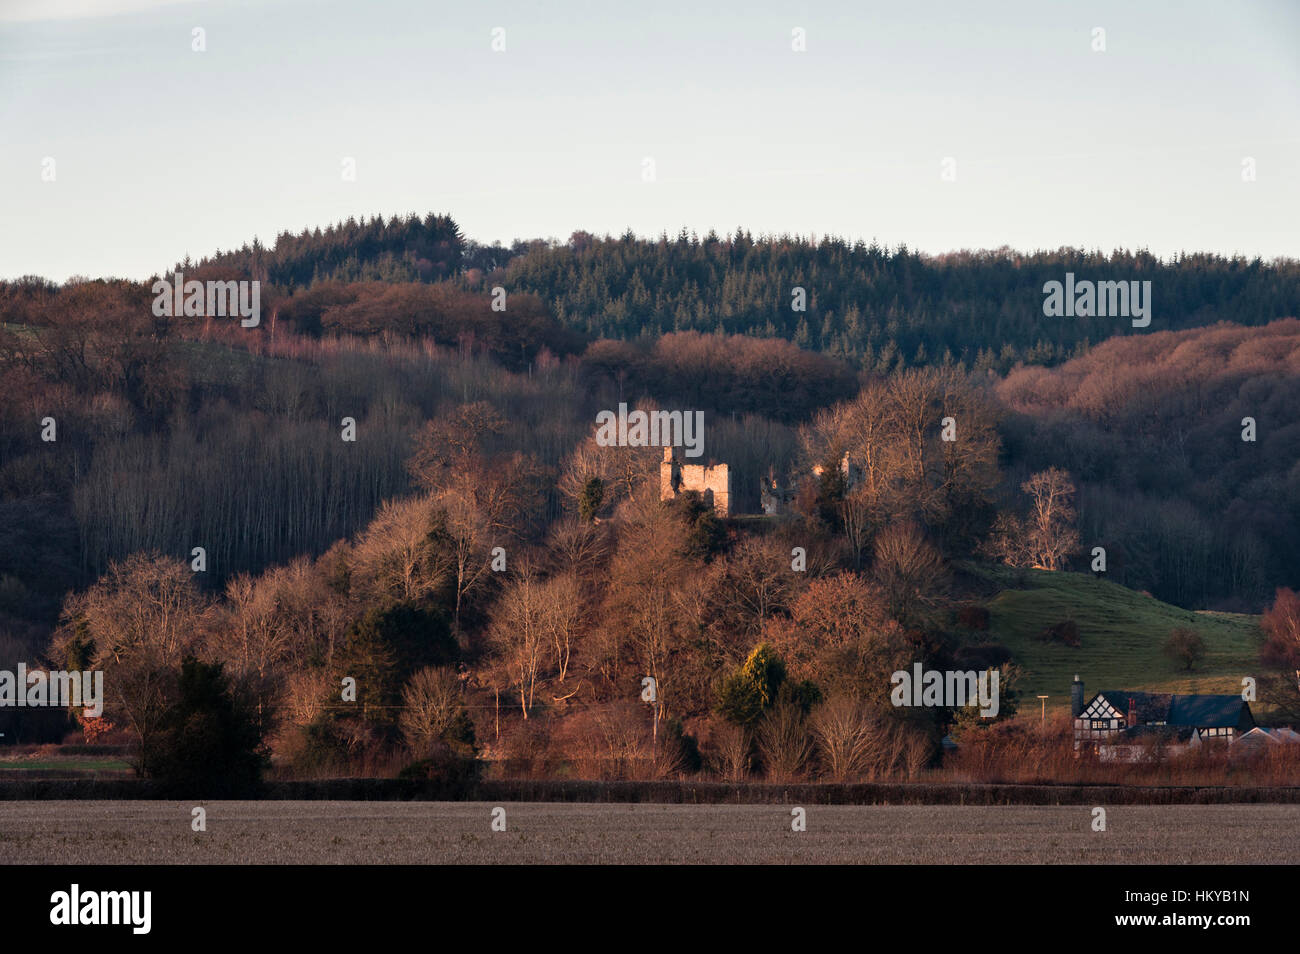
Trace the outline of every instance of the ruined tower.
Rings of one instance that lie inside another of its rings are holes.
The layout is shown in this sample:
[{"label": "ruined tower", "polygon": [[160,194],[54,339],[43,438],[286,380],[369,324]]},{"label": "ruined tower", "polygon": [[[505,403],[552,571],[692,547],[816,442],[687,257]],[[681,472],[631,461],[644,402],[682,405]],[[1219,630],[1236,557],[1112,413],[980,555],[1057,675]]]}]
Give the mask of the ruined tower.
[{"label": "ruined tower", "polygon": [[730,516],[731,477],[727,464],[708,466],[681,462],[677,447],[667,446],[664,450],[664,456],[660,469],[660,481],[661,499],[666,501],[675,499],[682,494],[693,491],[699,492],[705,503],[713,507],[718,516],[725,517]]}]

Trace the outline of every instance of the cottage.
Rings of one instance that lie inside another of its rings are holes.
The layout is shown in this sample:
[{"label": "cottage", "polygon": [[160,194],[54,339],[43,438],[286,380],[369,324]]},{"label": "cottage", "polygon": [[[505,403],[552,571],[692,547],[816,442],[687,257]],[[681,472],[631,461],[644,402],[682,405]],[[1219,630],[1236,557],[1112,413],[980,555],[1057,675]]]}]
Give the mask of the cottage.
[{"label": "cottage", "polygon": [[1172,753],[1213,741],[1231,742],[1238,736],[1255,728],[1255,722],[1248,703],[1237,694],[1183,694],[1152,693],[1127,690],[1099,692],[1085,703],[1083,680],[1076,674],[1071,690],[1071,709],[1074,726],[1075,749],[1091,748],[1104,760],[1133,761],[1144,757],[1158,744]]}]

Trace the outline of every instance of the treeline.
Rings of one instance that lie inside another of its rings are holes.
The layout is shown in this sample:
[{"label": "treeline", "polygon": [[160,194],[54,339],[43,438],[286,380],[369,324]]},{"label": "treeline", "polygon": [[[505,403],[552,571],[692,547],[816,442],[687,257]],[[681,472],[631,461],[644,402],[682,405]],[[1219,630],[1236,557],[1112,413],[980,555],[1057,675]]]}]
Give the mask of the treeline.
[{"label": "treeline", "polygon": [[494,309],[491,296],[445,282],[435,284],[368,282],[345,284],[333,281],[316,283],[308,291],[285,300],[277,315],[305,335],[400,336],[426,339],[461,350],[490,354],[508,368],[527,368],[544,350],[558,356],[582,351],[584,338],[558,324],[538,296],[520,293],[502,295]]},{"label": "treeline", "polygon": [[[488,280],[541,295],[562,323],[599,338],[654,338],[671,331],[711,331],[784,338],[805,348],[844,358],[875,371],[954,360],[981,373],[990,368],[1003,374],[1017,363],[1053,364],[1085,352],[1090,343],[1135,332],[1128,322],[1117,318],[1050,319],[1043,316],[1043,284],[1072,272],[1080,279],[1152,281],[1153,329],[1191,328],[1225,320],[1253,326],[1300,312],[1300,262],[1270,263],[1198,253],[1163,261],[1143,251],[1087,252],[1068,248],[1048,252],[1020,253],[1005,249],[934,256],[840,239],[758,238],[738,229],[733,236],[598,237],[579,231],[563,244],[535,242],[523,246]],[[796,287],[806,292],[806,311],[794,310]]]},{"label": "treeline", "polygon": [[848,360],[857,368],[883,373],[899,368],[956,362],[979,373],[1006,373],[1018,363],[1049,366],[1085,353],[1092,343],[1136,331],[1124,318],[1047,318],[1042,313],[1044,283],[1074,273],[1079,280],[1152,282],[1153,329],[1176,330],[1229,321],[1252,326],[1300,313],[1300,263],[1193,254],[1162,260],[1143,250],[1087,251],[1072,248],[1024,253],[1006,249],[933,255],[834,238],[758,237],[740,228],[733,234],[598,237],[579,230],[565,242],[519,239],[507,247],[466,241],[450,216],[356,220],[278,238],[269,250],[258,243],[200,260],[193,268],[227,270],[268,280],[293,297],[316,286],[377,282],[396,284],[449,282],[475,292],[499,285],[511,294],[529,294],[565,328],[587,339],[654,340],[669,332],[695,331],[786,339],[805,349]]},{"label": "treeline", "polygon": [[1052,465],[1068,469],[1079,486],[1080,529],[1086,551],[1097,545],[1107,548],[1109,578],[1179,605],[1254,610],[1279,586],[1293,586],[1300,571],[1300,418],[1300,321],[1289,319],[1254,328],[1223,324],[1179,333],[1163,332],[1112,339],[1057,369],[1020,368],[997,386],[998,395],[1014,413],[1003,425],[1013,478]]},{"label": "treeline", "polygon": [[351,217],[345,222],[294,234],[286,231],[278,235],[269,249],[257,241],[224,253],[218,251],[196,263],[180,262],[176,268],[233,269],[247,277],[268,281],[290,292],[323,281],[346,283],[377,281],[395,283],[442,280],[457,275],[465,241],[451,216],[430,214],[421,219],[418,215],[394,216],[385,221],[382,215],[359,221]]}]

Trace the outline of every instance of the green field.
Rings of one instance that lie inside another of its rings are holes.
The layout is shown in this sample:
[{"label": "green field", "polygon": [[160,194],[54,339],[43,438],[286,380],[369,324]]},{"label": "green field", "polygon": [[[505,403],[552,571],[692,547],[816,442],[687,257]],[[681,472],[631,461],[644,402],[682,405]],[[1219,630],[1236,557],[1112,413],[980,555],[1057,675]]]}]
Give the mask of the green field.
[{"label": "green field", "polygon": [[106,776],[117,777],[132,774],[131,764],[124,759],[58,755],[35,757],[6,757],[0,749],[0,779],[47,778],[82,778]]},{"label": "green field", "polygon": [[[1084,680],[1087,697],[1103,689],[1127,689],[1166,692],[1240,693],[1242,676],[1258,674],[1257,656],[1260,639],[1257,615],[1188,611],[1088,574],[1011,569],[969,565],[963,569],[1003,589],[988,602],[991,641],[1005,645],[1025,672],[1019,686],[1022,711],[1038,707],[1037,694],[1048,694],[1048,707],[1067,707],[1072,679],[1076,673]],[[1163,654],[1162,647],[1172,628],[1187,627],[1199,633],[1207,647],[1205,658],[1189,673]],[[1044,629],[1069,618],[1079,626],[1081,647],[1071,648],[1032,639]]]}]

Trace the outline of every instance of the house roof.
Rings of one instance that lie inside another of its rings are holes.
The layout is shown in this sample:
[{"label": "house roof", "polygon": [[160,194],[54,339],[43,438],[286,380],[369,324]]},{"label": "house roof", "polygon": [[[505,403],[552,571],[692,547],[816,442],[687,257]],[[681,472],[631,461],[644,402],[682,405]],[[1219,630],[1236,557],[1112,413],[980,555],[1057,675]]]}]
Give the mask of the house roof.
[{"label": "house roof", "polygon": [[1106,702],[1123,716],[1127,716],[1131,699],[1136,708],[1137,722],[1142,723],[1169,722],[1167,716],[1169,711],[1171,695],[1134,691],[1108,690],[1098,693]]},{"label": "house roof", "polygon": [[1247,706],[1238,693],[1224,695],[1184,695],[1174,696],[1167,722],[1173,725],[1180,725],[1200,727],[1235,727],[1241,722],[1243,706]]},{"label": "house roof", "polygon": [[1182,695],[1116,690],[1106,690],[1097,694],[1122,715],[1128,715],[1130,699],[1135,704],[1138,723],[1165,723],[1172,726],[1186,726],[1199,728],[1236,727],[1241,722],[1243,706],[1249,707],[1238,694],[1212,694]]},{"label": "house roof", "polygon": [[1286,743],[1293,744],[1300,741],[1300,734],[1288,728],[1265,728],[1257,726],[1238,737],[1235,741],[1235,745],[1263,745],[1269,743]]}]

